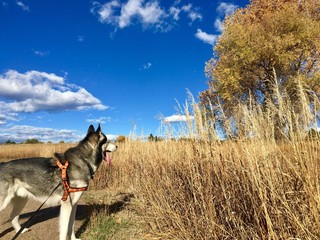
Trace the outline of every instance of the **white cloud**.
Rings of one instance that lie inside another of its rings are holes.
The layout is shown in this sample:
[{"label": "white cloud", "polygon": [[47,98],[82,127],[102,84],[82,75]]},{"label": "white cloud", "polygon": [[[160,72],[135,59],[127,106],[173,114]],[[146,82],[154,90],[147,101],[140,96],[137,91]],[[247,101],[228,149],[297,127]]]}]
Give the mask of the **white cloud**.
[{"label": "white cloud", "polygon": [[205,32],[200,29],[197,29],[197,33],[195,35],[197,38],[205,43],[207,43],[211,45],[214,45],[217,39],[217,35],[209,34]]},{"label": "white cloud", "polygon": [[116,21],[116,17],[114,16],[114,12],[115,8],[120,7],[120,5],[119,1],[115,0],[111,1],[102,5],[100,3],[96,2],[92,3],[94,4],[94,6],[91,10],[92,13],[98,12],[97,13],[99,16],[99,21],[103,23],[111,23],[115,21]]},{"label": "white cloud", "polygon": [[217,18],[214,23],[214,28],[215,26],[216,31],[221,32],[222,32],[223,28],[222,24],[222,20],[218,18]]},{"label": "white cloud", "polygon": [[118,137],[118,135],[106,134],[107,139],[111,141],[115,141]]},{"label": "white cloud", "polygon": [[216,31],[221,32],[223,31],[223,27],[222,23],[223,19],[226,15],[231,15],[235,12],[238,7],[237,5],[227,3],[223,2],[217,7],[217,11],[219,15],[219,16],[215,21],[214,26],[216,30]]},{"label": "white cloud", "polygon": [[100,100],[91,95],[88,91],[83,88],[73,84],[66,84],[64,78],[51,73],[35,71],[29,71],[25,73],[20,73],[14,70],[9,70],[0,76],[0,96],[2,101],[0,103],[0,120],[3,121],[17,118],[16,113],[26,112],[47,111],[54,112],[54,111],[77,110],[95,109],[100,110],[106,110],[108,107],[102,104]]},{"label": "white cloud", "polygon": [[190,4],[181,8],[187,13],[189,18],[191,19],[191,23],[192,23],[197,20],[202,20],[202,16],[198,11],[198,9],[194,9],[192,8],[192,4]]},{"label": "white cloud", "polygon": [[48,55],[50,53],[47,51],[43,51],[35,50],[33,51],[35,56],[44,57]]},{"label": "white cloud", "polygon": [[21,1],[17,1],[16,3],[20,8],[21,6],[22,10],[27,11],[29,11],[29,7],[26,5]]},{"label": "white cloud", "polygon": [[223,16],[227,15],[231,15],[235,12],[238,7],[238,6],[233,4],[222,2],[221,2],[219,6],[217,8],[218,13]]},{"label": "white cloud", "polygon": [[164,14],[164,12],[156,1],[152,2],[148,2],[144,5],[143,6],[144,1],[142,0],[129,0],[127,3],[122,6],[121,11],[121,15],[119,16],[119,20],[118,24],[120,28],[128,27],[131,23],[132,18],[136,17],[140,19],[141,22],[145,25],[160,23],[161,19]]},{"label": "white cloud", "polygon": [[164,123],[179,122],[185,122],[190,119],[191,120],[195,118],[193,116],[190,116],[188,120],[187,116],[178,114],[174,114],[176,115],[169,116],[164,118],[163,121]]},{"label": "white cloud", "polygon": [[[17,125],[10,127],[1,129],[0,136],[0,143],[9,140],[17,142],[23,142],[28,139],[37,139],[42,142],[49,142],[47,141],[56,142],[64,141],[67,142],[77,142],[81,140],[85,135],[75,130],[63,129],[46,128],[27,125]],[[108,134],[110,135],[106,135],[109,140],[114,141],[119,135],[112,135]],[[1,118],[0,121],[1,123]]]},{"label": "white cloud", "polygon": [[3,142],[9,140],[17,142],[22,142],[28,139],[32,139],[34,138],[40,140],[38,141],[46,142],[50,141],[54,142],[58,142],[62,140],[65,141],[79,141],[84,137],[80,133],[74,130],[61,129],[45,128],[37,127],[26,125],[16,125],[9,128],[1,129],[0,138],[0,142]]},{"label": "white cloud", "polygon": [[181,8],[175,7],[176,6],[171,6],[169,10],[170,15],[172,15],[173,19],[177,21],[181,18],[180,17]]},{"label": "white cloud", "polygon": [[145,64],[144,63],[141,69],[138,70],[147,70],[151,68],[152,66],[152,64],[153,63],[149,62]]},{"label": "white cloud", "polygon": [[189,19],[191,19],[191,23],[198,19],[202,20],[202,15],[199,13],[197,8],[195,8],[190,4],[179,6],[180,1],[176,1],[168,10],[160,6],[159,1],[155,0],[150,1],[140,0],[129,0],[125,3],[121,3],[117,0],[113,0],[103,4],[94,1],[91,11],[93,14],[97,14],[100,22],[110,24],[122,29],[129,26],[134,23],[137,22],[142,24],[144,28],[149,27],[154,27],[159,30],[164,31],[169,31],[172,27],[172,22],[179,20],[181,11],[182,12],[186,13]]},{"label": "white cloud", "polygon": [[111,118],[109,117],[102,117],[95,119],[96,118],[92,118],[85,120],[88,122],[92,124],[97,123],[103,124],[107,122],[110,122],[111,120]]},{"label": "white cloud", "polygon": [[176,2],[173,6],[171,6],[169,10],[169,14],[173,17],[174,20],[178,21],[180,18],[180,13],[182,12],[186,13],[188,17],[191,21],[191,23],[197,20],[197,19],[201,20],[202,19],[202,15],[198,12],[198,9],[193,7],[192,4],[183,5],[182,7],[178,7],[177,4],[181,3],[180,2]]},{"label": "white cloud", "polygon": [[[216,19],[214,23],[214,27],[217,32],[221,33],[223,30],[223,26],[222,22],[226,15],[230,15],[234,13],[238,7],[237,5],[221,2],[217,8],[217,11],[219,15]],[[205,43],[207,43],[211,45],[214,45],[217,40],[218,36],[219,35],[214,34],[210,34],[205,32],[200,29],[197,29],[197,33],[195,35],[196,37]]]},{"label": "white cloud", "polygon": [[202,19],[202,15],[197,12],[191,11],[193,12],[190,12],[189,11],[188,16],[192,21],[193,22],[198,19],[201,20]]},{"label": "white cloud", "polygon": [[[9,112],[1,113],[1,106],[0,109],[0,125],[3,125],[7,123],[7,121],[17,121],[19,120],[18,115],[17,113],[13,113]],[[1,105],[3,103],[1,102],[0,102]]]}]

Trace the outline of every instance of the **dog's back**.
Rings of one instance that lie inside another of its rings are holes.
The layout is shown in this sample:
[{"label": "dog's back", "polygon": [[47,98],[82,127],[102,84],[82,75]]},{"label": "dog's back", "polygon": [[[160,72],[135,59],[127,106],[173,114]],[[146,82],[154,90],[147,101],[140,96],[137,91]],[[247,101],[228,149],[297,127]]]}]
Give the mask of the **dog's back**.
[{"label": "dog's back", "polygon": [[34,158],[18,159],[3,163],[0,166],[0,211],[7,206],[4,206],[4,200],[9,194],[14,195],[11,197],[29,197],[25,196],[21,192],[23,188],[29,192],[36,197],[40,196],[47,196],[53,186],[59,182],[59,179],[54,176],[56,169],[52,164],[52,160],[49,158],[42,158]]}]

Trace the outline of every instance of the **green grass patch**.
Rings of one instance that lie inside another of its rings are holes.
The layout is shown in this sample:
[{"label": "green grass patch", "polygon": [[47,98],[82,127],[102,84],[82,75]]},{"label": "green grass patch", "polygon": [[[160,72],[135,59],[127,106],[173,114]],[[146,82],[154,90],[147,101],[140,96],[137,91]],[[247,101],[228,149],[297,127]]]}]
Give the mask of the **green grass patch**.
[{"label": "green grass patch", "polygon": [[105,215],[100,213],[95,216],[90,222],[90,226],[86,233],[84,235],[85,239],[107,240],[108,239],[125,239],[125,235],[134,227],[134,224],[128,220],[122,220],[121,218],[110,216]]}]

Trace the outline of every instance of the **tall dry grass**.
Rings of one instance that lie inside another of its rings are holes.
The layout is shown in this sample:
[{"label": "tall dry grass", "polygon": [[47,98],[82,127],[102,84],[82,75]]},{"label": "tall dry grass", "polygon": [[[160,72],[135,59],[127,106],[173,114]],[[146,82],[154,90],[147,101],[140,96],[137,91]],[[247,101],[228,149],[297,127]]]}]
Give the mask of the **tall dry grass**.
[{"label": "tall dry grass", "polygon": [[110,168],[101,169],[97,175],[95,187],[100,188],[109,187],[126,189],[130,188],[134,193],[138,201],[137,209],[154,235],[164,239],[285,239],[293,238],[308,239],[320,239],[319,205],[320,201],[319,182],[319,141],[311,140],[307,142],[291,143],[281,143],[257,141],[243,142],[229,142],[212,144],[200,142],[132,142],[120,145],[119,150],[114,157],[114,165]]},{"label": "tall dry grass", "polygon": [[[252,103],[246,106],[240,105],[232,121],[237,121],[238,135],[227,141],[218,141],[217,131],[213,128],[215,119],[208,119],[197,103],[193,99],[184,106],[184,114],[195,117],[193,121],[189,117],[188,124],[182,131],[187,134],[188,140],[181,141],[141,142],[132,140],[120,145],[113,157],[115,161],[111,169],[103,168],[96,177],[95,188],[116,187],[129,188],[133,191],[137,199],[136,209],[154,236],[163,239],[320,239],[320,187],[319,183],[320,142],[318,137],[308,137],[305,126],[314,120],[314,114],[309,102],[300,96],[300,102],[293,104],[287,101],[284,94],[278,94],[276,104],[268,103],[268,107],[263,109],[258,104]],[[298,104],[302,107],[302,111],[294,111]],[[230,127],[228,134],[233,135],[235,130]],[[279,140],[279,132],[283,137]]]}]

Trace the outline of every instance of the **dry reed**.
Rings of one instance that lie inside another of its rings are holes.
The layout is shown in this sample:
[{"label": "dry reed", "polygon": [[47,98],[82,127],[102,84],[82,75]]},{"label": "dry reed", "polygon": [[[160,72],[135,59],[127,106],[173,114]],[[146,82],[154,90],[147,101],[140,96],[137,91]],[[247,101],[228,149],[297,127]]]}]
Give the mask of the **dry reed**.
[{"label": "dry reed", "polygon": [[[320,194],[319,175],[320,149],[318,137],[308,138],[304,124],[313,121],[310,105],[305,99],[299,103],[303,108],[299,113],[293,109],[298,105],[286,101],[284,96],[277,95],[276,104],[268,103],[268,107],[263,109],[254,103],[244,106],[239,104],[238,111],[234,116],[237,122],[238,134],[233,140],[219,141],[214,126],[214,119],[208,120],[207,116],[191,97],[191,102],[185,105],[184,114],[195,117],[183,130],[189,138],[182,141],[141,142],[132,140],[120,145],[118,150],[114,155],[114,164],[111,169],[102,169],[96,179],[95,188],[114,187],[130,188],[134,193],[138,202],[136,209],[148,225],[153,236],[163,239],[320,239]],[[228,135],[234,135],[234,128],[227,129]],[[279,141],[279,134],[283,137]],[[174,134],[169,134],[169,139]]]}]

